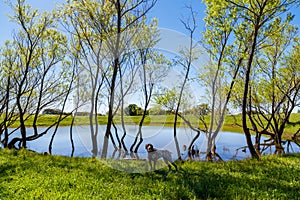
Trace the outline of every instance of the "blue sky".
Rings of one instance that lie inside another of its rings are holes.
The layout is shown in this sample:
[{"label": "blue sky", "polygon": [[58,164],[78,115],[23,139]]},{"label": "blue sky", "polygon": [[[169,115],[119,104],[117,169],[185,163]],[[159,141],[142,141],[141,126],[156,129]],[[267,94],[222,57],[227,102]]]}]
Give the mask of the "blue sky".
[{"label": "blue sky", "polygon": [[[194,9],[198,14],[198,28],[196,34],[196,38],[198,41],[201,37],[201,34],[204,30],[204,23],[203,19],[205,15],[204,13],[205,9],[205,5],[201,3],[201,0],[158,0],[156,6],[149,12],[149,17],[157,17],[159,24],[159,28],[168,29],[168,31],[164,32],[167,36],[166,40],[169,48],[173,45],[174,41],[172,37],[180,37],[183,35],[179,33],[187,34],[187,33],[180,21],[180,18],[189,16],[189,11],[186,7],[186,5],[192,5]],[[17,27],[14,23],[10,22],[7,15],[12,12],[11,8],[6,4],[5,5],[4,0],[0,0],[0,25],[1,29],[0,34],[0,46],[2,46],[6,40],[10,39],[12,35],[13,30]],[[55,5],[66,1],[64,0],[26,0],[33,8],[37,8],[41,10],[49,10],[55,8]],[[293,23],[300,26],[300,8],[296,8],[296,7],[291,10],[296,15],[295,19]],[[171,32],[173,35],[166,34]],[[180,41],[176,40],[177,45]]]},{"label": "blue sky", "polygon": [[[154,17],[158,18],[159,22],[159,28],[166,28],[185,33],[185,31],[179,19],[189,14],[188,8],[187,10],[184,5],[193,5],[199,14],[199,36],[204,29],[204,24],[202,19],[204,15],[205,6],[201,2],[201,0],[158,0],[158,1],[154,8],[150,12],[148,17]],[[12,30],[16,27],[14,23],[9,22],[7,15],[13,11],[6,5],[3,0],[0,0],[0,24],[1,28],[0,37],[0,45],[4,43],[4,41],[11,38]],[[55,8],[55,5],[59,3],[64,2],[64,0],[26,0],[33,8],[37,8],[41,10],[45,10]]]},{"label": "blue sky", "polygon": [[[185,5],[193,5],[194,9],[198,12],[198,38],[202,37],[201,36],[201,32],[204,31],[204,24],[203,20],[205,7],[201,2],[201,0],[159,0],[153,10],[149,13],[150,17],[154,17],[158,18],[159,22],[159,28],[166,28],[185,33],[185,30],[179,19],[185,16],[188,16],[189,12],[185,7]],[[1,28],[0,35],[0,45],[4,44],[4,41],[11,38],[12,32],[15,27],[16,27],[13,23],[8,20],[7,14],[11,13],[11,9],[4,2],[4,0],[0,0],[0,24]],[[28,3],[32,5],[32,7],[41,9],[42,10],[50,9],[54,8],[57,3],[64,2],[64,0],[27,0]],[[293,8],[292,11],[297,14],[294,23],[300,25],[300,8]]]}]

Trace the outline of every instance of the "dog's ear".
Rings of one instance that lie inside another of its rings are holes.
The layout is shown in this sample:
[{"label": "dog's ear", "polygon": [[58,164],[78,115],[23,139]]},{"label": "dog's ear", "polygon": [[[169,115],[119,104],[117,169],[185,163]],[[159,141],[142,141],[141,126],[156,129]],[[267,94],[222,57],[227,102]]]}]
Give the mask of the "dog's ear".
[{"label": "dog's ear", "polygon": [[145,149],[148,149],[149,144],[146,144],[145,147]]},{"label": "dog's ear", "polygon": [[154,149],[152,144],[149,144],[148,149],[151,151],[155,150]]},{"label": "dog's ear", "polygon": [[145,148],[146,148],[147,151],[153,151],[153,145],[151,144],[146,144]]}]

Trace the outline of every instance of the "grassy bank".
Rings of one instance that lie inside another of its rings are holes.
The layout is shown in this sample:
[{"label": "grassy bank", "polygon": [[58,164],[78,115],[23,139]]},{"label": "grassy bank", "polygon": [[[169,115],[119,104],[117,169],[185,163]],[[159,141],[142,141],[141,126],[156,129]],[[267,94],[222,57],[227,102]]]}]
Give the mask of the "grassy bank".
[{"label": "grassy bank", "polygon": [[[147,116],[144,122],[144,126],[166,126],[173,127],[174,119],[174,115],[151,115]],[[225,119],[222,131],[226,131],[242,133],[243,131],[241,124],[242,119],[241,115],[229,115],[225,117]],[[289,139],[300,127],[300,113],[293,113],[290,119],[290,123],[286,125],[284,137],[285,139]],[[40,115],[37,122],[37,126],[48,126],[58,120],[58,115]],[[127,125],[138,125],[142,116],[125,116],[124,120]],[[88,116],[76,116],[74,125],[89,125],[90,121]],[[200,126],[202,129],[204,126],[200,121],[194,117],[187,117],[191,123],[195,126]],[[72,116],[68,116],[64,120],[60,122],[60,126],[69,126],[72,121]],[[99,124],[103,125],[107,123],[107,116],[99,116],[98,119]],[[186,125],[180,117],[178,120],[177,127],[186,127]],[[121,117],[117,115],[114,119],[116,124],[121,124]],[[27,127],[33,126],[32,125],[33,118],[29,118],[26,122]],[[205,119],[208,125],[209,123],[209,116]],[[17,121],[12,127],[16,127],[19,125]]]},{"label": "grassy bank", "polygon": [[[174,115],[152,115],[146,117],[144,124],[146,126],[173,126],[174,119]],[[237,115],[231,116],[227,115],[225,119],[223,129],[223,131],[239,132],[243,132],[241,124],[241,115]],[[293,134],[299,129],[300,125],[300,113],[293,113],[291,116],[289,125],[288,123],[285,130],[285,136],[289,137]],[[53,123],[58,119],[58,115],[40,115],[38,119],[37,126],[48,126]],[[124,120],[127,125],[132,125],[140,123],[141,116],[125,116]],[[76,116],[75,121],[75,125],[89,125],[89,116]],[[69,116],[60,123],[61,126],[69,126],[72,120],[72,116]],[[189,119],[192,124],[196,126],[197,125],[203,126],[199,121],[199,120],[194,117],[190,117]],[[107,116],[99,116],[98,119],[99,124],[103,125],[107,123]],[[179,127],[183,127],[187,125],[179,118],[177,125]],[[121,117],[116,115],[115,120],[117,124],[121,124]],[[29,118],[26,122],[26,126],[31,126],[33,118]],[[17,127],[19,123],[15,123],[12,127]],[[207,124],[209,124],[209,117],[206,117]]]},{"label": "grassy bank", "polygon": [[[297,199],[300,195],[300,181],[299,177],[300,171],[300,154],[289,155],[281,157],[277,157],[271,156],[262,158],[261,161],[249,160],[220,163],[187,162],[181,165],[179,171],[168,172],[165,167],[157,172],[137,173],[130,173],[113,169],[103,162],[97,159],[85,158],[72,158],[56,156],[46,156],[37,154],[23,150],[21,151],[6,150],[0,149],[0,199]],[[108,161],[119,165],[127,169],[136,165],[140,167],[147,167],[146,162],[140,161],[138,164],[132,161]]]}]

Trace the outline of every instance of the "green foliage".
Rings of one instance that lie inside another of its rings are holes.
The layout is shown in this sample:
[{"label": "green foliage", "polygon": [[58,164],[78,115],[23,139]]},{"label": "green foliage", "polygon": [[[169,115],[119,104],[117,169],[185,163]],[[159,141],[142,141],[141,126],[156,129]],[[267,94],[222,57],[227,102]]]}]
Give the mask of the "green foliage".
[{"label": "green foliage", "polygon": [[137,116],[142,115],[144,111],[142,111],[144,110],[135,104],[129,104],[125,109],[125,111],[126,115],[133,116]]},{"label": "green foliage", "polygon": [[63,113],[61,110],[57,109],[53,109],[49,108],[49,109],[42,110],[44,111],[41,113],[45,114],[49,114],[58,115],[62,114],[65,115],[69,113]]},{"label": "green foliage", "polygon": [[[297,33],[297,28],[290,24],[293,16],[287,11],[298,2],[294,0],[280,1],[271,1],[267,0],[257,1],[246,0],[242,1],[235,0],[229,1],[223,1],[217,0],[207,1],[205,0],[207,17],[205,18],[206,26],[206,30],[204,37],[213,61],[211,69],[217,64],[217,71],[221,70],[221,80],[215,79],[223,85],[227,82],[228,78],[224,77],[228,72],[233,71],[232,68],[238,66],[237,76],[238,80],[234,77],[232,83],[237,83],[234,88],[231,83],[230,89],[233,93],[235,104],[242,108],[242,123],[248,146],[253,158],[258,156],[251,140],[249,127],[256,131],[256,143],[259,136],[265,131],[272,135],[277,149],[281,149],[281,140],[284,129],[292,111],[299,102],[299,79],[295,81],[294,75],[298,70],[286,70],[288,62],[281,63],[281,59],[285,52],[291,45]],[[212,99],[218,98],[218,91],[213,87],[212,90]],[[248,117],[251,122],[250,126],[247,122]],[[212,104],[212,111],[214,108],[214,101]],[[215,82],[211,82],[214,87]],[[293,73],[284,73],[289,71]],[[217,72],[215,77],[219,76]]]},{"label": "green foliage", "polygon": [[154,100],[156,104],[162,106],[168,110],[168,111],[173,112],[174,112],[176,104],[176,103],[178,100],[178,99],[175,88],[171,89],[167,89],[165,88],[161,90],[161,94],[155,95],[155,96]]},{"label": "green foliage", "polygon": [[264,157],[259,161],[254,160],[234,161],[218,163],[186,162],[180,165],[179,171],[168,172],[167,167],[156,172],[138,173],[131,173],[120,171],[110,167],[118,165],[127,169],[137,170],[148,167],[146,161],[114,161],[110,160],[102,161],[97,159],[87,158],[72,158],[56,156],[46,156],[37,154],[23,150],[19,151],[11,150],[11,151],[0,149],[0,177],[1,199],[297,199],[300,195],[299,189],[300,185],[298,174],[300,174],[300,155],[296,154],[279,157],[274,156]]},{"label": "green foliage", "polygon": [[204,104],[200,104],[185,112],[187,114],[195,114],[196,116],[200,115],[202,116],[204,115],[208,115],[210,111],[209,105],[205,103]]},{"label": "green foliage", "polygon": [[[6,102],[5,107],[7,117],[5,123],[12,124],[19,120],[19,124],[23,124],[24,118],[21,116],[25,114],[37,115],[43,108],[56,104],[61,105],[67,91],[71,78],[69,67],[64,62],[66,58],[67,50],[67,40],[66,36],[57,30],[56,18],[49,12],[39,12],[35,9],[33,9],[22,0],[15,4],[11,4],[14,14],[9,18],[20,26],[16,32],[12,40],[6,42],[2,52],[2,59],[0,71],[0,77],[2,81],[2,90],[5,90],[5,97],[0,97],[1,101]],[[30,125],[34,126],[35,121]],[[0,115],[5,114],[1,111]]]},{"label": "green foliage", "polygon": [[179,102],[180,101],[180,109],[179,111],[182,112],[186,110],[190,109],[191,105],[193,105],[194,102],[193,101],[192,91],[187,87],[184,88],[182,96],[180,100],[180,92],[178,88],[182,87],[179,85],[176,87],[174,87],[170,89],[168,88],[164,88],[160,90],[158,94],[155,94],[154,99],[155,104],[162,107],[162,108],[167,110],[165,111],[168,113],[174,113],[176,109],[178,101]]}]

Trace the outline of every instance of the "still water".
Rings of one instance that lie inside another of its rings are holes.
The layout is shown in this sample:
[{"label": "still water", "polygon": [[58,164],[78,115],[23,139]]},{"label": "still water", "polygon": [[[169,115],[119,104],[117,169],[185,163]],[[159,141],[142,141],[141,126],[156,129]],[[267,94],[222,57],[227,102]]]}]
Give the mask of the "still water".
[{"label": "still water", "polygon": [[[146,158],[145,144],[152,143],[156,149],[167,149],[171,151],[175,160],[177,156],[175,144],[173,136],[173,128],[169,127],[146,126],[142,128],[144,140],[139,149],[138,154],[140,158]],[[248,158],[250,156],[248,150],[244,153],[241,148],[237,153],[236,149],[246,146],[245,136],[243,134],[230,132],[220,132],[216,140],[217,153],[222,157],[223,160],[240,159]],[[75,148],[74,156],[87,157],[92,157],[91,151],[92,147],[89,126],[75,126],[73,129],[73,137]],[[70,127],[59,127],[53,145],[52,153],[58,155],[71,156]],[[38,152],[48,152],[48,148],[51,137],[53,131],[50,130],[48,134],[34,141],[28,142],[28,148]],[[183,149],[183,145],[189,145],[196,133],[187,128],[178,128],[178,139],[181,152],[184,154]],[[129,149],[138,130],[138,126],[126,126],[127,130],[127,135],[125,139],[126,146]],[[206,148],[206,140],[205,136],[202,132],[200,136],[194,144],[195,144],[201,152],[205,152]],[[102,145],[105,130],[105,126],[100,126],[99,129],[98,141],[99,155],[101,155]],[[114,149],[110,140],[108,152],[108,157],[112,157]],[[293,144],[293,148],[296,152],[300,152],[299,147]],[[120,126],[118,129],[119,137],[121,137],[123,133]],[[30,128],[27,129],[28,135],[34,131]],[[200,159],[204,159],[205,154],[201,154]],[[113,135],[116,142],[115,132],[113,130]],[[44,130],[40,127],[40,131]],[[269,149],[266,153],[270,153]],[[262,138],[263,140],[267,138]]]}]

